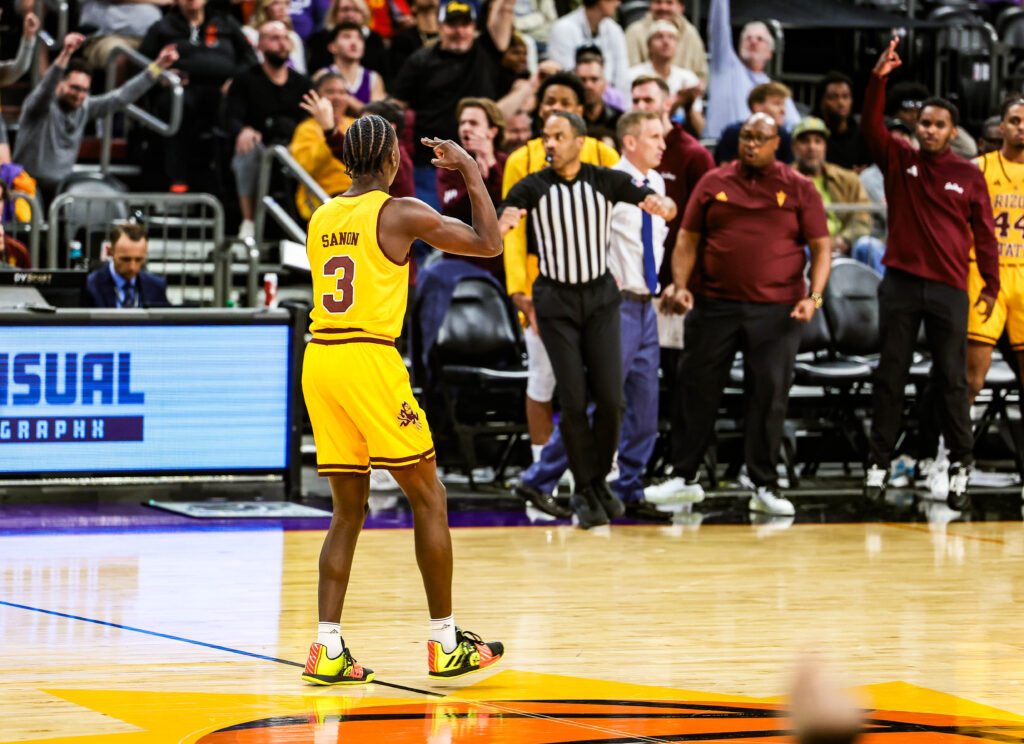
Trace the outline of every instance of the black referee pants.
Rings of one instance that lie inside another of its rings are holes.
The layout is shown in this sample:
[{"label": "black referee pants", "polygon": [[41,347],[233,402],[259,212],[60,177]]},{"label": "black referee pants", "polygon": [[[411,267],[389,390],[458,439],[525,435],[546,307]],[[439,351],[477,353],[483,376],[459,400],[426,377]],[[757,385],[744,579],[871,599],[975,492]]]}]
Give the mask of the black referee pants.
[{"label": "black referee pants", "polygon": [[873,415],[869,446],[869,464],[888,469],[895,443],[901,429],[905,389],[920,327],[923,321],[928,347],[932,357],[931,392],[929,399],[938,409],[935,416],[950,452],[950,461],[967,464],[973,461],[973,440],[969,411],[969,392],[966,380],[967,328],[969,300],[966,292],[950,285],[889,268],[878,289],[881,353],[873,384]]},{"label": "black referee pants", "polygon": [[777,467],[794,365],[803,325],[790,317],[792,305],[741,302],[696,295],[694,308],[686,314],[683,350],[677,379],[680,385],[675,414],[672,419],[672,451],[675,474],[688,479],[694,478],[712,439],[720,401],[737,351],[743,351],[745,405],[744,452],[748,475],[756,486],[776,487]]},{"label": "black referee pants", "polygon": [[[608,475],[618,443],[624,404],[620,332],[620,293],[613,277],[607,273],[596,280],[579,284],[564,284],[539,276],[533,285],[533,298],[540,336],[548,353],[556,381],[560,407],[559,425],[577,488],[581,488]],[[592,427],[587,416],[587,405],[591,398],[595,404]]]}]

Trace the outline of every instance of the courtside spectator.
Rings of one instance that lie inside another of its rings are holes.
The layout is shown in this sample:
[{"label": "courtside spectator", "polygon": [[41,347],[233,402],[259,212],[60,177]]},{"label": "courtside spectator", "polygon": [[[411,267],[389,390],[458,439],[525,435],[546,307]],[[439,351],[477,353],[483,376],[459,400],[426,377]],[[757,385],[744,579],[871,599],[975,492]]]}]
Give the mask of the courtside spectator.
[{"label": "courtside spectator", "polygon": [[[732,43],[730,0],[711,0],[708,29],[710,56],[709,98],[706,110],[706,125],[704,136],[717,139],[725,127],[734,122],[743,122],[751,112],[747,104],[747,97],[754,86],[769,82],[765,69],[775,50],[775,40],[765,23],[757,21],[746,24],[741,32],[738,54]],[[791,128],[799,121],[800,116],[791,97],[786,97],[784,124]]]},{"label": "courtside spectator", "polygon": [[[31,65],[39,26],[39,18],[33,13],[26,13],[22,23],[22,35],[15,58],[0,62],[0,87],[5,87],[17,81],[28,71]],[[0,116],[0,163],[11,163],[11,152],[6,124]]]},{"label": "courtside spectator", "polygon": [[617,122],[623,113],[621,109],[606,102],[605,95],[608,86],[604,68],[604,61],[600,53],[595,51],[584,51],[577,56],[575,72],[583,84],[585,96],[583,117],[587,125],[587,135],[600,139],[615,147]]},{"label": "courtside spectator", "polygon": [[359,24],[362,29],[365,42],[365,49],[362,61],[363,66],[382,75],[386,85],[390,83],[391,75],[398,73],[389,66],[389,54],[384,40],[381,35],[370,28],[371,12],[364,0],[333,0],[325,18],[323,27],[314,32],[306,41],[307,70],[318,70],[332,63],[332,55],[328,48],[333,29],[344,20]]},{"label": "courtside spectator", "polygon": [[[329,196],[335,196],[347,190],[352,183],[340,159],[335,157],[327,141],[328,136],[336,132],[343,136],[352,121],[345,113],[348,96],[343,79],[331,72],[318,78],[315,90],[306,94],[300,106],[311,116],[296,127],[289,149],[296,161],[310,174]],[[300,216],[307,221],[320,203],[300,182],[296,191],[296,203]]]},{"label": "courtside spectator", "polygon": [[[147,32],[139,48],[140,53],[153,59],[165,45],[173,44],[180,55],[173,69],[179,76],[184,89],[183,114],[180,128],[175,135],[157,138],[163,150],[164,174],[174,191],[185,191],[198,176],[200,167],[208,169],[209,165],[194,157],[200,137],[209,134],[219,122],[222,106],[223,91],[228,82],[257,62],[255,52],[246,39],[238,23],[231,17],[207,5],[207,0],[178,0],[178,4]],[[172,102],[171,90],[160,86],[155,93],[155,109],[157,114],[168,118]]]},{"label": "courtside spectator", "polygon": [[625,34],[630,64],[634,66],[649,60],[648,44],[650,27],[657,21],[666,21],[672,23],[678,31],[678,42],[672,64],[695,73],[704,86],[708,81],[709,69],[704,42],[696,28],[684,15],[685,5],[677,0],[651,0],[648,14],[626,27]]},{"label": "courtside spectator", "polygon": [[[504,166],[508,156],[500,149],[504,136],[504,118],[494,102],[483,98],[466,98],[459,102],[456,113],[460,141],[463,147],[475,160],[493,204],[497,207],[501,203]],[[438,168],[437,173],[437,190],[442,214],[459,219],[467,224],[472,225],[472,207],[464,177],[456,171]],[[483,268],[500,280],[504,281],[504,265],[501,257],[475,257],[444,254],[444,258],[463,260]]]},{"label": "courtside spectator", "polygon": [[[307,74],[306,57],[302,36],[293,28],[293,18],[290,14],[291,0],[259,0],[255,10],[246,25],[242,30],[250,44],[256,49],[259,41],[259,28],[268,21],[280,21],[288,27],[292,48],[288,63],[291,68],[303,75]],[[258,61],[263,62],[262,58],[257,51]]]},{"label": "courtside spectator", "polygon": [[411,9],[413,21],[413,25],[397,34],[392,38],[390,49],[390,69],[396,73],[401,70],[408,58],[419,49],[430,44],[435,43],[439,35],[438,22],[439,0],[413,0]]},{"label": "courtside spectator", "polygon": [[829,211],[829,204],[869,204],[870,200],[856,173],[826,161],[826,150],[830,132],[822,119],[815,117],[807,117],[798,124],[793,133],[794,168],[813,182],[825,205],[833,255],[848,255],[873,267],[880,264],[885,248],[884,242],[871,237],[872,222],[871,215],[866,212],[842,212],[836,213]]},{"label": "courtside spectator", "polygon": [[[449,0],[441,6],[439,17],[440,38],[438,44],[419,50],[409,58],[392,87],[393,96],[405,106],[412,108],[416,115],[414,137],[417,142],[424,137],[458,140],[457,124],[454,114],[458,101],[467,97],[485,97],[495,101],[507,92],[499,89],[502,57],[509,44],[512,32],[512,6],[515,0],[495,0],[490,6],[486,32],[475,38],[476,10],[467,0]],[[414,158],[417,197],[437,207],[435,168],[430,164],[433,154],[429,147],[416,147]]]},{"label": "courtside spectator", "polygon": [[88,306],[102,308],[140,308],[168,306],[166,291],[167,283],[163,278],[143,270],[148,250],[147,230],[144,225],[130,222],[114,225],[109,236],[110,259],[104,266],[90,273],[87,279],[85,301]]},{"label": "courtside spectator", "polygon": [[506,121],[505,142],[500,148],[507,153],[512,153],[517,149],[527,144],[531,137],[532,131],[532,124],[529,113],[525,110],[519,109]]},{"label": "courtside spectator", "polygon": [[162,19],[161,8],[170,4],[169,0],[139,0],[135,2],[119,2],[108,0],[85,0],[80,7],[79,21],[81,26],[96,29],[90,33],[90,41],[83,47],[82,55],[94,70],[104,70],[109,58],[115,47],[122,46],[137,50],[149,28]]},{"label": "courtside spectator", "polygon": [[332,33],[332,39],[328,46],[333,55],[333,63],[316,72],[316,76],[328,73],[336,74],[341,77],[350,96],[348,104],[348,114],[358,116],[363,106],[372,101],[383,100],[386,96],[383,80],[379,73],[365,68],[361,63],[365,50],[365,40],[359,25],[348,21],[343,21],[336,26]]},{"label": "courtside spectator", "polygon": [[[803,324],[820,308],[831,265],[830,241],[822,199],[810,181],[774,158],[779,141],[776,121],[765,113],[752,114],[741,129],[740,158],[703,176],[687,206],[672,261],[673,284],[664,290],[662,303],[686,312],[684,344],[678,377],[682,400],[672,419],[672,454],[675,478],[645,492],[648,502],[700,501],[704,494],[697,478],[699,467],[712,440],[721,397],[737,352],[743,352],[744,422],[744,460],[754,488],[749,504],[750,511],[780,516],[793,516],[794,505],[778,492],[777,469],[790,387]],[[805,276],[805,245],[810,251],[809,288]]]},{"label": "courtside spectator", "polygon": [[818,86],[818,106],[820,115],[830,132],[828,140],[826,157],[829,162],[844,168],[859,170],[865,168],[872,163],[856,117],[853,114],[852,80],[843,73],[829,72]]},{"label": "courtside spectator", "polygon": [[[331,6],[331,0],[292,0],[289,4],[290,26],[304,42],[310,38],[317,29],[323,28],[324,23]],[[268,20],[281,20],[276,18],[269,18]]]},{"label": "courtside spectator", "polygon": [[[780,139],[776,159],[784,163],[791,163],[793,159],[790,133],[785,125],[786,109],[786,102],[790,100],[791,93],[789,88],[781,83],[771,81],[756,86],[749,91],[747,107],[751,113],[766,113],[776,122]],[[738,156],[739,140],[738,136],[744,120],[730,124],[722,130],[715,151],[716,162],[720,164],[734,160]]]},{"label": "courtside spectator", "polygon": [[679,31],[675,25],[668,21],[656,21],[649,26],[647,37],[648,51],[647,60],[631,67],[629,72],[631,81],[639,77],[656,75],[664,79],[669,86],[670,94],[673,98],[683,89],[702,89],[702,83],[693,71],[675,64],[679,39]]},{"label": "courtside spectator", "polygon": [[255,65],[232,81],[225,104],[225,120],[228,133],[236,142],[232,162],[242,219],[238,234],[240,238],[253,237],[254,198],[262,154],[268,146],[289,143],[299,122],[306,118],[301,107],[303,98],[312,86],[309,80],[287,66],[291,44],[286,25],[277,21],[269,21],[261,27],[258,49],[264,57],[263,63]]},{"label": "courtside spectator", "polygon": [[119,88],[99,96],[89,95],[92,80],[90,70],[83,60],[70,60],[73,53],[83,44],[85,36],[72,32],[65,37],[63,47],[35,90],[30,93],[23,104],[19,121],[19,132],[13,158],[37,180],[38,192],[47,208],[56,195],[61,182],[70,175],[77,159],[85,128],[89,121],[123,109],[140,97],[153,86],[160,74],[178,61],[178,54],[173,45],[165,46],[150,65]]},{"label": "courtside spectator", "polygon": [[553,0],[516,0],[514,8],[514,24],[517,31],[532,38],[537,43],[546,45],[549,39],[552,25],[559,16]]},{"label": "courtside spectator", "polygon": [[[415,188],[412,149],[421,143],[412,141],[405,130],[407,120],[406,111],[392,100],[371,102],[364,107],[360,118],[370,115],[378,115],[384,118],[396,132],[401,158],[397,174],[388,193],[394,197],[410,197],[415,196]],[[343,142],[336,133],[332,137],[333,141]],[[335,151],[336,157],[340,157],[340,143],[339,149]]]},{"label": "courtside spectator", "polygon": [[569,70],[575,67],[577,50],[584,46],[595,44],[603,55],[607,80],[611,86],[621,92],[629,91],[629,79],[628,74],[629,62],[623,30],[614,19],[621,0],[583,0],[582,6],[560,18],[553,24],[548,45],[547,56],[559,64],[562,69]]}]

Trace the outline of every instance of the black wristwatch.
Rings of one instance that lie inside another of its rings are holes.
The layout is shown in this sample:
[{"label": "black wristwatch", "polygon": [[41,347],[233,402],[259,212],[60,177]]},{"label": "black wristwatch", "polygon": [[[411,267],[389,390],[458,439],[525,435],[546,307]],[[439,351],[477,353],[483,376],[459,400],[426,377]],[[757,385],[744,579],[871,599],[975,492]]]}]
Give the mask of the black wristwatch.
[{"label": "black wristwatch", "polygon": [[815,292],[811,292],[808,296],[814,303],[816,309],[820,309],[823,304],[823,298],[821,294]]}]

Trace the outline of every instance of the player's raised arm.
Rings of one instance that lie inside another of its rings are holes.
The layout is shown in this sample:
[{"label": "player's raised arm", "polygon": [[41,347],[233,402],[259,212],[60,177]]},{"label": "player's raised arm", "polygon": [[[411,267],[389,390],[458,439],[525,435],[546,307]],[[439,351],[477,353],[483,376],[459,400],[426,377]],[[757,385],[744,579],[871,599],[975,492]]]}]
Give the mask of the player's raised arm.
[{"label": "player's raised arm", "polygon": [[407,223],[415,238],[419,238],[443,251],[461,255],[491,257],[501,255],[502,243],[498,228],[497,215],[475,161],[462,147],[450,140],[424,138],[421,143],[434,149],[435,158],[431,162],[436,166],[459,171],[465,180],[472,209],[472,227],[456,219],[443,216],[421,202],[405,205],[409,207],[408,214],[403,213],[403,221]]}]

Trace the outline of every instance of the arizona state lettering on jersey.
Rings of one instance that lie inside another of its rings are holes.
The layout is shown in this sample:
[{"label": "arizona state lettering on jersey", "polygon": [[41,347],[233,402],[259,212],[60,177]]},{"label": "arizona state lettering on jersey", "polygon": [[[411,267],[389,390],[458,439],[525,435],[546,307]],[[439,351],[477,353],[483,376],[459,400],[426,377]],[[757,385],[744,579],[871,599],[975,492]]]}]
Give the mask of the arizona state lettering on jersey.
[{"label": "arizona state lettering on jersey", "polygon": [[382,191],[372,191],[356,196],[339,196],[320,206],[310,220],[307,241],[307,253],[311,268],[314,297],[314,307],[310,314],[313,335],[352,330],[392,339],[400,334],[408,296],[409,271],[408,260],[399,265],[386,256],[379,243],[378,232],[380,211],[391,196]]},{"label": "arizona state lettering on jersey", "polygon": [[999,244],[1000,265],[1024,265],[1024,165],[1007,161],[999,151],[993,151],[974,160],[982,171],[986,181],[992,203],[996,237]]}]

